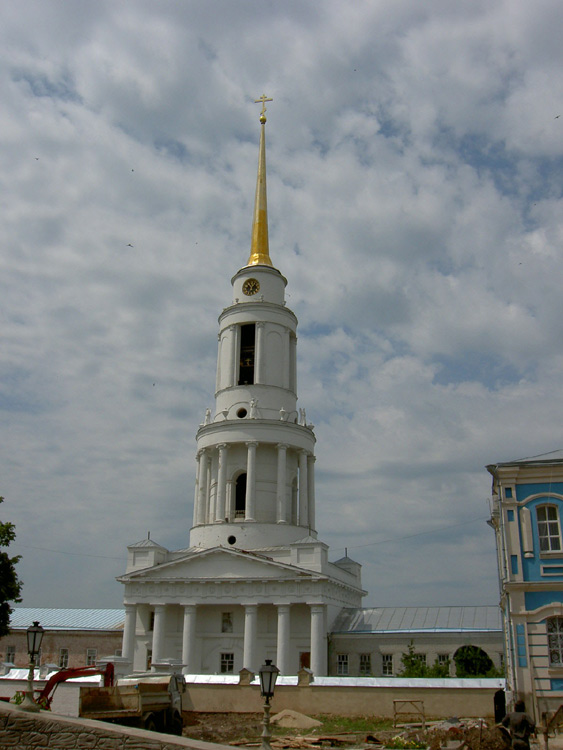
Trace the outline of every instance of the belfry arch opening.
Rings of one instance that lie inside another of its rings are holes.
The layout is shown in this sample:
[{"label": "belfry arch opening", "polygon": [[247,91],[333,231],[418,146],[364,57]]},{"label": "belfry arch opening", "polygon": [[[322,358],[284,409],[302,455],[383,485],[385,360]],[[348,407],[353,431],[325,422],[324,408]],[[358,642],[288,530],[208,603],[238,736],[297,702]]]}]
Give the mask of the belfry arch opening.
[{"label": "belfry arch opening", "polygon": [[254,384],[255,354],[256,324],[252,323],[250,324],[245,324],[240,327],[240,356],[238,385]]},{"label": "belfry arch opening", "polygon": [[247,474],[242,472],[237,478],[235,482],[235,519],[245,519],[246,503],[246,496]]}]

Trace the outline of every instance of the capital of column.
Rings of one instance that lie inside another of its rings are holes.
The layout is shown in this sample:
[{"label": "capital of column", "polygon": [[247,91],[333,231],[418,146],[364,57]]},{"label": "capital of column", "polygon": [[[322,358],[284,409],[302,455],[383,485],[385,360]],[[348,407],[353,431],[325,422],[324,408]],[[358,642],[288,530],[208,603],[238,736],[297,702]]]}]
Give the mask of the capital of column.
[{"label": "capital of column", "polygon": [[256,327],[260,329],[264,328],[265,327],[265,323],[264,321],[260,321],[256,323]]},{"label": "capital of column", "polygon": [[284,443],[279,443],[275,446],[281,451],[286,450],[289,448],[289,445]]},{"label": "capital of column", "polygon": [[249,442],[245,442],[245,445],[250,448],[257,448],[258,446],[258,442],[256,441],[247,441]]}]

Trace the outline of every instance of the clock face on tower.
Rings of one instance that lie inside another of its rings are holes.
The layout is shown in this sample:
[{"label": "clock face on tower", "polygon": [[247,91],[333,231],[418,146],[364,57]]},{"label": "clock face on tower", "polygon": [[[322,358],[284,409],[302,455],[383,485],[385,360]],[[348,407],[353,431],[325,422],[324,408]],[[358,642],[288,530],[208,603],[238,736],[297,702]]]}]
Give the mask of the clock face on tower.
[{"label": "clock face on tower", "polygon": [[254,295],[259,291],[260,287],[259,281],[253,278],[249,278],[243,283],[242,290],[245,295],[250,296]]}]

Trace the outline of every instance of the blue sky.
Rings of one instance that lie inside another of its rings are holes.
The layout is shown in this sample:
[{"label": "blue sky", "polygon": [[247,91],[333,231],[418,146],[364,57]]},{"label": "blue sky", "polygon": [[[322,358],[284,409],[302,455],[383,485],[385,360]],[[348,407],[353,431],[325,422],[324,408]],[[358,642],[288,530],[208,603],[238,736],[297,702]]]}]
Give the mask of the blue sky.
[{"label": "blue sky", "polygon": [[0,493],[6,497],[1,516],[16,523],[25,606],[119,607],[122,593],[114,578],[124,570],[126,545],[147,536],[172,549],[187,546],[192,514],[196,429],[214,398],[217,316],[230,301],[230,278],[248,258],[259,132],[257,98],[264,92],[275,100],[268,105],[267,146],[271,257],[288,280],[287,303],[299,318],[299,404],[317,428],[317,525],[335,560],[347,549],[362,565],[368,605],[494,604],[498,595],[493,534],[486,524],[490,484],[484,465],[561,448],[563,339],[562,226],[563,95],[561,30],[563,7],[558,0],[432,0],[314,1],[68,2],[23,0],[0,8],[2,254],[0,278],[2,345],[0,357]]}]

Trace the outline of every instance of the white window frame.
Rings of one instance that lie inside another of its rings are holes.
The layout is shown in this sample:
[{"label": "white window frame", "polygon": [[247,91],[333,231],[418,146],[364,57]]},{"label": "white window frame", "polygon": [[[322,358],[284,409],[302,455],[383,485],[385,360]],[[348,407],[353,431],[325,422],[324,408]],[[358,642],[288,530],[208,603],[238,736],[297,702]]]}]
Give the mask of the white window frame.
[{"label": "white window frame", "polygon": [[349,657],[347,653],[341,653],[337,655],[337,675],[342,676],[349,676]]},{"label": "white window frame", "polygon": [[393,671],[393,654],[382,654],[382,676],[393,676],[394,672]]},{"label": "white window frame", "polygon": [[9,663],[15,663],[16,653],[16,646],[14,645],[7,645],[6,648],[6,662]]},{"label": "white window frame", "polygon": [[233,633],[233,615],[232,611],[222,611],[221,628],[221,633]]},{"label": "white window frame", "polygon": [[361,653],[359,660],[359,672],[360,676],[372,676],[372,664],[371,653]]},{"label": "white window frame", "polygon": [[220,674],[234,674],[234,653],[230,652],[222,652],[220,655]]},{"label": "white window frame", "polygon": [[97,649],[95,648],[88,648],[86,651],[86,665],[88,666],[92,666],[96,664],[97,656]]},{"label": "white window frame", "polygon": [[554,616],[546,619],[546,626],[549,660],[550,667],[563,667],[563,617],[559,616]]},{"label": "white window frame", "polygon": [[68,668],[69,662],[69,648],[59,648],[59,668],[64,669]]},{"label": "white window frame", "polygon": [[[536,517],[538,529],[538,534],[540,554],[551,553],[555,552],[562,553],[563,549],[561,541],[561,527],[558,506],[552,503],[543,503],[536,507]],[[545,516],[540,519],[540,515]]]}]

